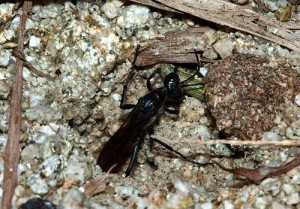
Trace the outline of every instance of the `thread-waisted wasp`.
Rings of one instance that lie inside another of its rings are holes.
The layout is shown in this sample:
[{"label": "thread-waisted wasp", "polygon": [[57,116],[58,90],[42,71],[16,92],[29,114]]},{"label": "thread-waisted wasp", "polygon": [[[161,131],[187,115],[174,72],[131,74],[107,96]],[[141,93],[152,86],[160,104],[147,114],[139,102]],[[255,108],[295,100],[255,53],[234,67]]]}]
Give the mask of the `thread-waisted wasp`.
[{"label": "thread-waisted wasp", "polygon": [[[125,121],[117,131],[104,146],[98,158],[97,163],[102,169],[102,171],[107,171],[111,168],[111,172],[118,172],[130,156],[131,158],[125,174],[129,176],[136,161],[138,153],[145,136],[151,128],[153,124],[157,119],[160,114],[159,113],[163,110],[171,114],[178,114],[179,110],[178,106],[182,101],[184,97],[184,93],[183,88],[193,85],[188,82],[198,73],[200,66],[200,62],[196,52],[195,52],[199,66],[196,72],[184,81],[181,81],[177,73],[178,69],[176,66],[173,72],[169,73],[163,80],[163,86],[159,88],[153,89],[150,81],[155,75],[159,73],[159,70],[154,71],[147,80],[147,87],[149,92],[138,100],[137,104],[124,104],[126,97],[127,86],[130,80],[132,79],[134,70],[134,64],[138,54],[138,47],[133,62],[133,69],[130,73],[123,88],[122,96],[120,106],[121,109],[133,109]],[[180,153],[165,143],[152,137],[151,139],[157,142],[169,150],[177,154],[188,161],[198,164],[189,158]],[[172,105],[175,109],[169,109]]]}]

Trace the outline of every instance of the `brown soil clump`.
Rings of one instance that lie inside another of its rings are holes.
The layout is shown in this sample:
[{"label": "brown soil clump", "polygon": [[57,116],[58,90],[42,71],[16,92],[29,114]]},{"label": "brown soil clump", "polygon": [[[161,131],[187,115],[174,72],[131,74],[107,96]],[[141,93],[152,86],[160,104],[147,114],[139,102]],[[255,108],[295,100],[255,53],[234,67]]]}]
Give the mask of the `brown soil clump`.
[{"label": "brown soil clump", "polygon": [[212,65],[210,70],[207,75],[208,82],[205,86],[205,96],[208,107],[212,115],[216,121],[216,125],[219,130],[223,130],[227,134],[233,135],[243,140],[254,140],[259,139],[263,132],[271,129],[275,118],[276,114],[284,109],[286,100],[293,100],[295,95],[300,92],[300,82],[298,73],[292,68],[286,65],[280,64],[275,68],[270,67],[269,60],[252,55],[242,54],[236,54],[220,61]]}]

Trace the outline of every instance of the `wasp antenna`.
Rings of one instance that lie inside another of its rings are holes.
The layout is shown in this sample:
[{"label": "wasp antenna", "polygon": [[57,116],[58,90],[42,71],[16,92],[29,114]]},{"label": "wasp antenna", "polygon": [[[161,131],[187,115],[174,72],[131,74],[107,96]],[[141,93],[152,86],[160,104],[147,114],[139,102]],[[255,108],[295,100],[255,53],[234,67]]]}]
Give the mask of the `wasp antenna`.
[{"label": "wasp antenna", "polygon": [[195,53],[198,66],[198,71],[199,71],[201,66],[201,62],[197,54],[197,52],[195,48],[194,51]]},{"label": "wasp antenna", "polygon": [[178,73],[178,66],[175,66],[173,72]]},{"label": "wasp antenna", "polygon": [[195,49],[194,51],[198,65],[197,69],[190,77],[180,83],[183,85],[185,84],[192,79],[200,72],[201,64],[200,59],[198,57],[197,52]]},{"label": "wasp antenna", "polygon": [[140,45],[137,45],[134,57],[132,64],[135,68],[135,64],[139,53]]}]

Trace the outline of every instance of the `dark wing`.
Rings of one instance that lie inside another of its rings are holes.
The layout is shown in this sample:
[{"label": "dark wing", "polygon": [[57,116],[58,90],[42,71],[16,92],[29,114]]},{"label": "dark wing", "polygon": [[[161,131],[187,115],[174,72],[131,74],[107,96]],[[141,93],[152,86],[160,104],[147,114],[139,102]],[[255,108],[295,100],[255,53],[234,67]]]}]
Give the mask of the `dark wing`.
[{"label": "dark wing", "polygon": [[126,120],[118,130],[109,140],[104,146],[98,158],[97,164],[98,164],[104,172],[108,171],[113,165],[117,164],[111,172],[118,172],[121,168],[126,162],[128,158],[132,155],[134,146],[138,137],[144,137],[154,115],[143,115],[139,108],[134,108]]}]

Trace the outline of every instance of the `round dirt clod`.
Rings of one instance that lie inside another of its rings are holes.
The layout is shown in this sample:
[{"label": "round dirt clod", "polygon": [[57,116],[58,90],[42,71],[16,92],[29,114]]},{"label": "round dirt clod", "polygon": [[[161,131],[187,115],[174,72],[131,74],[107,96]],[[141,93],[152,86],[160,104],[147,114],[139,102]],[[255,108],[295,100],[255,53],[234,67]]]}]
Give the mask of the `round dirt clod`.
[{"label": "round dirt clod", "polygon": [[205,98],[209,109],[213,118],[215,119],[218,130],[222,130],[227,134],[233,135],[243,140],[257,140],[261,136],[263,132],[272,128],[276,113],[284,109],[286,100],[292,100],[297,93],[299,93],[300,87],[300,82],[298,73],[292,67],[282,64],[278,64],[277,68],[270,67],[269,60],[252,55],[246,54],[235,54],[212,65],[207,75],[207,83],[205,86]]}]

